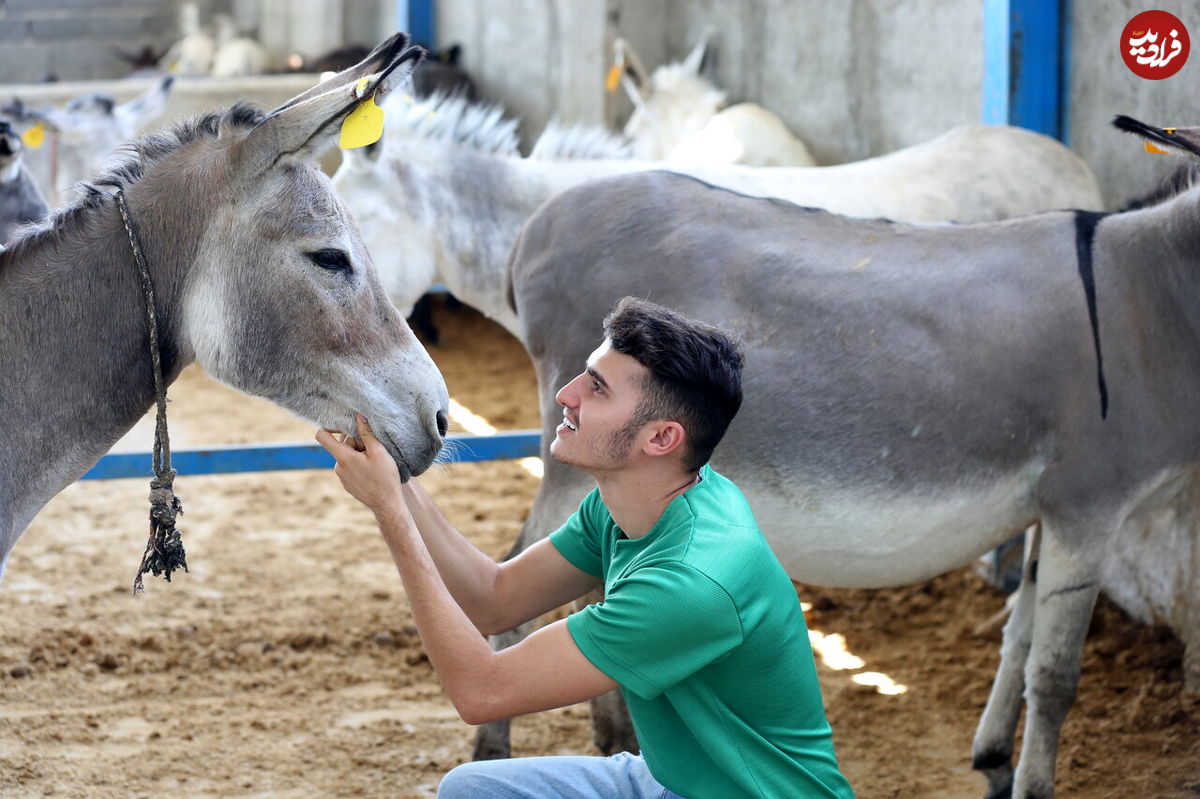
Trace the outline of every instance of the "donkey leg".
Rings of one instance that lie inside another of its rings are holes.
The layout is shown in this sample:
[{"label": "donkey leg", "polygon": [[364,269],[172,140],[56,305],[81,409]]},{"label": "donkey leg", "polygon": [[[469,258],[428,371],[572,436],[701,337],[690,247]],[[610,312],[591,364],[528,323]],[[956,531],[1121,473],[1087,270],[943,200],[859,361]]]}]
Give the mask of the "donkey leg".
[{"label": "donkey leg", "polygon": [[593,725],[593,741],[597,748],[607,756],[624,751],[639,753],[640,749],[627,707],[620,692],[613,690],[590,700]]},{"label": "donkey leg", "polygon": [[1013,777],[1012,757],[1015,733],[1023,705],[1024,673],[1030,649],[1036,602],[1037,563],[1041,532],[1040,524],[1034,531],[1028,547],[1016,600],[1004,629],[1000,663],[989,698],[975,735],[972,753],[972,768],[982,771],[988,782],[987,799],[1007,799],[1011,796]]},{"label": "donkey leg", "polygon": [[[1052,523],[1045,526],[1041,543],[1036,591],[1037,609],[1033,624],[1032,644],[1026,667],[1026,719],[1022,751],[1015,775],[1013,795],[1015,799],[1051,799],[1054,795],[1055,767],[1061,727],[1076,695],[1084,642],[1100,587],[1100,567],[1105,544],[1103,536],[1093,539],[1085,546],[1067,546]],[[1075,530],[1077,542],[1084,538]]]}]

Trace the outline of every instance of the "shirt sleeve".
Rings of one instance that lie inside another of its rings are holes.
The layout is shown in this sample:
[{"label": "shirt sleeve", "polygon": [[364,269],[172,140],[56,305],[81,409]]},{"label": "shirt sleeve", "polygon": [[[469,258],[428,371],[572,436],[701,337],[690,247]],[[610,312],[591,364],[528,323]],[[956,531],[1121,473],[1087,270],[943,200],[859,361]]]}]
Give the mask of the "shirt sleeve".
[{"label": "shirt sleeve", "polygon": [[550,534],[549,539],[555,547],[572,565],[593,576],[603,579],[602,552],[600,537],[601,531],[596,519],[596,506],[599,501],[598,490],[594,490],[583,501],[580,506],[559,529]]},{"label": "shirt sleeve", "polygon": [[726,591],[705,574],[686,565],[674,563],[640,569],[613,584],[604,601],[590,606],[568,617],[568,628],[577,646],[590,662],[614,680],[646,700],[653,699],[667,689],[731,651],[744,640],[737,608]]}]

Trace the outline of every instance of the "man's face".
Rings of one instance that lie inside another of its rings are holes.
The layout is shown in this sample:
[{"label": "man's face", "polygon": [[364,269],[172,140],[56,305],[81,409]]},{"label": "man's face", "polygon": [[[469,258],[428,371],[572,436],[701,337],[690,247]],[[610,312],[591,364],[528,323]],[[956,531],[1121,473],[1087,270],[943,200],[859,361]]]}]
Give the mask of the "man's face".
[{"label": "man's face", "polygon": [[565,385],[556,395],[556,400],[563,408],[563,422],[557,427],[550,451],[555,460],[587,470],[608,471],[617,469],[626,463],[635,445],[635,435],[630,434],[626,426],[637,408],[642,395],[642,383],[648,372],[635,358],[613,351],[607,338],[589,357],[585,371]]}]

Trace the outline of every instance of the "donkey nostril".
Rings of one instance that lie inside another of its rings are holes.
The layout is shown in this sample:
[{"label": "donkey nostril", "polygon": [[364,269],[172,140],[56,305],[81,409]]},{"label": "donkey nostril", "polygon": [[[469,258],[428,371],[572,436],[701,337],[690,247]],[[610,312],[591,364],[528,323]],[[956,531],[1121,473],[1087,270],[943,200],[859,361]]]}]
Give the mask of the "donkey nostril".
[{"label": "donkey nostril", "polygon": [[439,410],[436,415],[436,421],[439,434],[442,438],[445,438],[448,428],[448,417],[444,411]]}]

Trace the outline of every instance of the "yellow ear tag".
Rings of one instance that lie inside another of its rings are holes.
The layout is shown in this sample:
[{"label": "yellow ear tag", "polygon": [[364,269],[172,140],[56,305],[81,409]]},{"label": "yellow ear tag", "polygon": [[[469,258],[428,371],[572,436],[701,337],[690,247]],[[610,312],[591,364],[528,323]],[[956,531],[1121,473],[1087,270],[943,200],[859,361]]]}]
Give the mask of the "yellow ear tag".
[{"label": "yellow ear tag", "polygon": [[605,84],[606,91],[610,93],[615,92],[618,87],[623,67],[618,63],[614,63],[608,72],[606,77]]},{"label": "yellow ear tag", "polygon": [[[375,143],[382,136],[384,121],[384,111],[376,105],[373,95],[363,100],[345,119],[340,130],[339,145],[340,149],[354,149]],[[368,79],[360,80],[355,93],[360,93],[364,89]]]},{"label": "yellow ear tag", "polygon": [[44,122],[39,122],[21,134],[21,139],[25,146],[32,149],[38,149],[44,144],[46,128]]},{"label": "yellow ear tag", "polygon": [[1158,154],[1169,154],[1167,150],[1160,148],[1153,144],[1148,139],[1144,143],[1145,150],[1147,153]]}]

